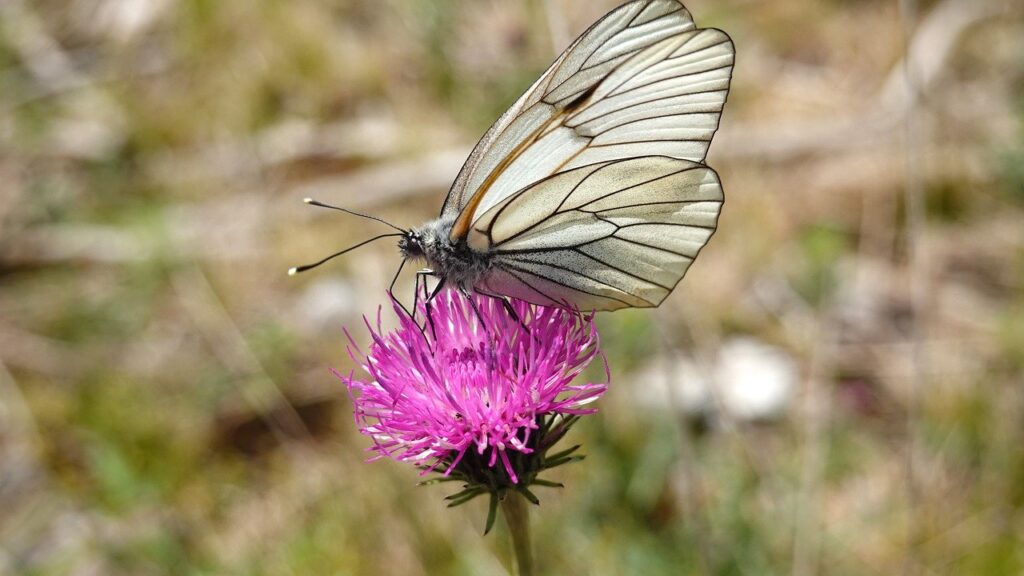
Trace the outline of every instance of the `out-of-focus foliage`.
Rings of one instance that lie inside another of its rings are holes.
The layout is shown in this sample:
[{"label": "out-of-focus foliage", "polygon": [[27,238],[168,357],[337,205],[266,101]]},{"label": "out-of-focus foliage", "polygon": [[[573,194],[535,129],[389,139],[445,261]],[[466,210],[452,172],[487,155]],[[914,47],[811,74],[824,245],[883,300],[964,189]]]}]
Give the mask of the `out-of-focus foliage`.
[{"label": "out-of-focus foliage", "polygon": [[[364,339],[360,315],[374,314],[399,260],[393,245],[376,244],[304,277],[288,279],[285,270],[382,231],[383,226],[301,205],[304,195],[363,209],[408,226],[433,216],[470,145],[561,49],[553,39],[574,35],[616,4],[611,0],[267,0],[4,0],[0,2],[0,574],[502,574],[511,553],[501,530],[482,540],[484,503],[446,511],[441,487],[416,488],[411,470],[384,462],[368,465],[343,387],[327,369],[352,370],[342,326]],[[719,231],[675,293],[659,311],[622,311],[599,318],[614,380],[597,416],[586,418],[573,433],[590,457],[560,474],[567,489],[547,492],[534,517],[539,557],[548,574],[608,574],[1014,574],[1024,572],[1024,135],[1024,12],[1014,0],[937,0],[908,15],[892,0],[688,1],[698,24],[728,30],[738,47],[733,92],[708,160],[721,174],[728,196]],[[791,366],[798,376],[792,388],[757,386],[769,366]],[[907,48],[918,99],[905,90]],[[741,361],[722,352],[748,349]]]}]

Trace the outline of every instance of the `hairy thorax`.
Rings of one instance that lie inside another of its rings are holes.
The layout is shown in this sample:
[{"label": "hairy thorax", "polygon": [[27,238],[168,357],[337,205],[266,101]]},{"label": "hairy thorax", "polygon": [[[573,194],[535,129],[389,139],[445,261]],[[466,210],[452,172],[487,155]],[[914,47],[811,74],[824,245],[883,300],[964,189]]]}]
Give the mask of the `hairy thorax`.
[{"label": "hairy thorax", "polygon": [[399,240],[399,248],[404,258],[423,259],[434,273],[448,283],[470,289],[485,276],[490,267],[488,255],[471,249],[465,241],[454,243],[448,239],[454,220],[438,219],[411,230]]}]

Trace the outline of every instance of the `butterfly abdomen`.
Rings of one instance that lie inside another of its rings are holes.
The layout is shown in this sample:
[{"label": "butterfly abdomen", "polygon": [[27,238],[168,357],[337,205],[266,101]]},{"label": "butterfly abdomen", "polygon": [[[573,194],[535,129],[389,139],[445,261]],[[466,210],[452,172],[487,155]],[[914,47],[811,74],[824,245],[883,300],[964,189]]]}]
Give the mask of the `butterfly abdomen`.
[{"label": "butterfly abdomen", "polygon": [[490,268],[490,258],[488,254],[472,250],[466,241],[452,242],[449,235],[453,222],[449,219],[442,218],[413,229],[399,240],[399,248],[404,258],[423,259],[436,275],[451,285],[461,286],[470,289],[482,278],[486,275]]}]

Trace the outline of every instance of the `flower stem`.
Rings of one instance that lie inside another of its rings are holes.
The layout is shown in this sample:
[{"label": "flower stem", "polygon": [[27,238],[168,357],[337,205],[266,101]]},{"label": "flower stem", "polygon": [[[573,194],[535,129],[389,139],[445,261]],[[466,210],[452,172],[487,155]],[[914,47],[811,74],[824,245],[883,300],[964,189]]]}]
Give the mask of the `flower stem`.
[{"label": "flower stem", "polygon": [[529,529],[529,518],[526,499],[522,495],[510,490],[501,501],[501,505],[512,539],[516,562],[518,576],[533,576],[534,572]]}]

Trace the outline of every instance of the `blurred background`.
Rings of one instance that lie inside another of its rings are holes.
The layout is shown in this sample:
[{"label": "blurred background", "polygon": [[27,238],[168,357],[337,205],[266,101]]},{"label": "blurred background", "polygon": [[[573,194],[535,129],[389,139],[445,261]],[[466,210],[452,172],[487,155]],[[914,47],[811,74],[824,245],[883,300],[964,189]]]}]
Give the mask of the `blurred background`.
[{"label": "blurred background", "polygon": [[[381,242],[295,279],[284,271],[381,232],[381,225],[302,205],[304,195],[367,211],[408,227],[433,217],[471,145],[574,36],[617,3],[613,0],[0,0],[0,575],[243,574],[505,575],[511,552],[503,526],[482,539],[486,503],[445,510],[446,486],[418,487],[415,470],[392,462],[364,463],[368,441],[356,433],[345,388],[328,370],[350,371],[343,326],[363,340],[361,314],[375,314],[399,260],[394,244]],[[688,0],[699,26],[726,29],[738,48],[732,93],[708,160],[721,175],[728,195],[718,233],[659,311],[624,311],[599,317],[603,342],[613,373],[612,388],[573,434],[589,458],[554,475],[568,487],[544,492],[534,519],[540,561],[550,574],[1022,574],[1024,562],[1024,5],[1014,0],[786,0]]]}]

